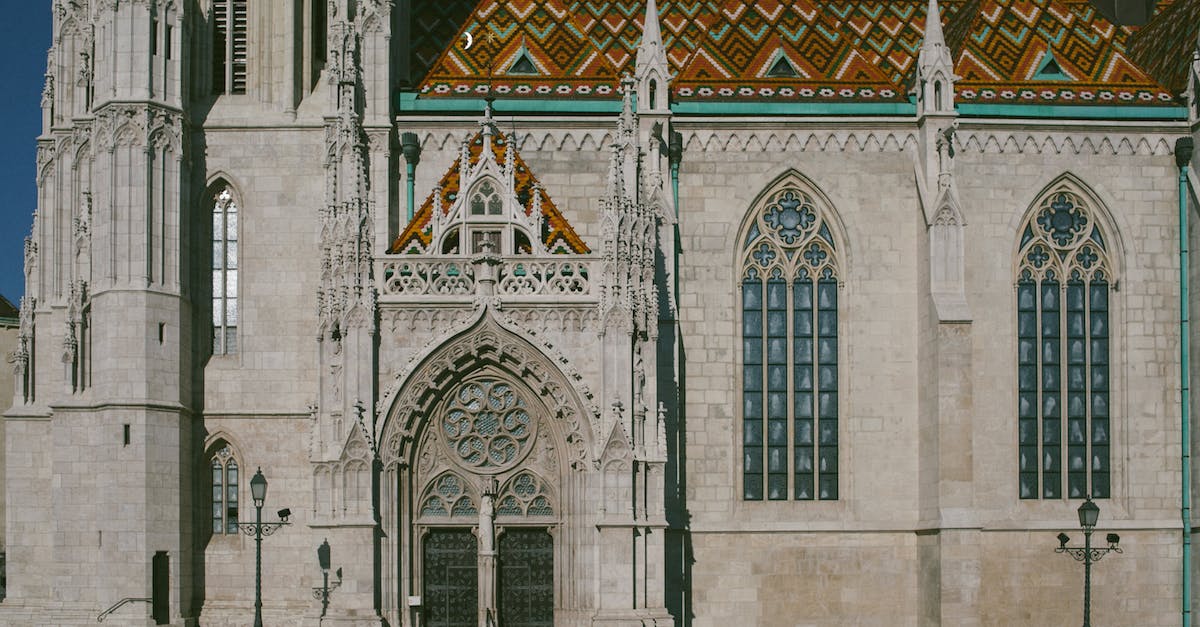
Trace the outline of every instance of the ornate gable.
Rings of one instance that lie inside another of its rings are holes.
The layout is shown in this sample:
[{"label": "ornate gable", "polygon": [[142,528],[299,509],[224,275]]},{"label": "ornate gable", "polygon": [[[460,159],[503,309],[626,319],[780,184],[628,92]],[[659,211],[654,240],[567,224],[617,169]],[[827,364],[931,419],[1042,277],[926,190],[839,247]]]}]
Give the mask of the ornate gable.
[{"label": "ornate gable", "polygon": [[390,253],[431,254],[471,254],[481,251],[486,240],[490,252],[503,255],[526,254],[584,254],[591,251],[570,225],[504,134],[498,131],[492,122],[489,109],[481,130],[461,147],[460,155],[415,214],[413,219],[391,246]]}]

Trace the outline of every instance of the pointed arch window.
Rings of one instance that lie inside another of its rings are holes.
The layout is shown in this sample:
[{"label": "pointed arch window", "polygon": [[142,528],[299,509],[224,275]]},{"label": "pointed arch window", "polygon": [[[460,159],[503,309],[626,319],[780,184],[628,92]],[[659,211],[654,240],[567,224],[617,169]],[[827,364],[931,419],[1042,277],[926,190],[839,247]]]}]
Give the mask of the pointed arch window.
[{"label": "pointed arch window", "polygon": [[239,477],[238,465],[229,446],[225,445],[216,450],[210,460],[211,486],[212,530],[213,535],[234,534],[238,532],[239,501],[238,497]]},{"label": "pointed arch window", "polygon": [[1021,230],[1016,289],[1017,318],[1019,493],[1021,499],[1102,498],[1110,497],[1110,304],[1112,272],[1105,238],[1086,201],[1078,194],[1062,188],[1045,196],[1027,218]]},{"label": "pointed arch window", "polygon": [[743,263],[741,287],[743,354],[742,416],[743,496],[745,500],[836,500],[838,496],[838,310],[839,290],[837,257],[834,241],[820,205],[807,192],[795,187],[787,187],[771,195],[757,212],[743,243]]},{"label": "pointed arch window", "polygon": [[218,356],[237,353],[238,297],[238,206],[229,188],[225,186],[214,196],[212,218],[212,298],[213,354]]},{"label": "pointed arch window", "polygon": [[213,0],[212,9],[213,54],[212,83],[214,94],[246,94],[248,0]]}]

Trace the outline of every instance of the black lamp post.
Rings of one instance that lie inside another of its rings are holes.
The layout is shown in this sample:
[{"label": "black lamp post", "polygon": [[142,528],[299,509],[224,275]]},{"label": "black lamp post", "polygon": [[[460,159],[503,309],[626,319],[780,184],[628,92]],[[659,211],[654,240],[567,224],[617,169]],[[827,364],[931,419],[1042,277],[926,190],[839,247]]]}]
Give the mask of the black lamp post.
[{"label": "black lamp post", "polygon": [[290,524],[287,520],[291,513],[289,508],[279,510],[278,515],[281,521],[262,523],[262,511],[265,501],[267,489],[267,481],[259,468],[250,481],[251,493],[256,509],[256,523],[243,523],[238,526],[243,532],[250,536],[254,536],[256,543],[256,584],[255,614],[254,627],[262,627],[262,603],[261,586],[262,554],[261,550],[262,542],[262,537],[271,535],[282,526]]},{"label": "black lamp post", "polygon": [[1091,565],[1110,552],[1122,553],[1121,549],[1117,546],[1119,542],[1119,535],[1111,532],[1105,536],[1109,546],[1100,548],[1093,548],[1091,542],[1091,535],[1098,520],[1099,508],[1087,495],[1085,502],[1078,508],[1079,521],[1085,536],[1085,544],[1083,548],[1067,547],[1068,537],[1064,532],[1057,535],[1060,545],[1055,549],[1055,553],[1066,553],[1072,556],[1075,560],[1084,562],[1085,569],[1083,627],[1091,627],[1090,618],[1090,603]]},{"label": "black lamp post", "polygon": [[342,582],[342,569],[340,568],[336,571],[337,579],[331,586],[329,580],[329,571],[331,566],[330,553],[330,546],[326,538],[317,550],[319,564],[323,575],[323,587],[313,589],[314,598],[322,601],[322,609],[321,618],[326,615],[329,602],[329,593],[340,586]]}]

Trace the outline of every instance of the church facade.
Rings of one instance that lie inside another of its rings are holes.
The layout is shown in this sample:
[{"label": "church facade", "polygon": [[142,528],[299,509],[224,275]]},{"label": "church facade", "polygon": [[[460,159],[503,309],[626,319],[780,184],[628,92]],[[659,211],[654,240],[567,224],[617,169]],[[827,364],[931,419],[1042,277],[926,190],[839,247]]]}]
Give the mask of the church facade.
[{"label": "church facade", "polygon": [[[1200,307],[1185,271],[1196,272],[1198,181],[1193,146],[1200,133],[1200,1],[1162,0],[1145,26],[1118,25],[1086,1],[514,0],[56,0],[37,155],[39,202],[26,256],[4,456],[7,594],[0,607],[4,624],[250,625],[259,581],[266,624],[399,626],[1058,625],[1080,620],[1083,567],[1055,551],[1061,531],[1082,542],[1075,510],[1089,497],[1101,508],[1098,532],[1118,533],[1120,549],[1092,568],[1091,615],[1108,624],[1187,624],[1199,571],[1191,557],[1191,420],[1188,311]],[[262,540],[259,578],[252,523],[287,521]],[[261,503],[250,488],[260,472],[269,484]]]}]

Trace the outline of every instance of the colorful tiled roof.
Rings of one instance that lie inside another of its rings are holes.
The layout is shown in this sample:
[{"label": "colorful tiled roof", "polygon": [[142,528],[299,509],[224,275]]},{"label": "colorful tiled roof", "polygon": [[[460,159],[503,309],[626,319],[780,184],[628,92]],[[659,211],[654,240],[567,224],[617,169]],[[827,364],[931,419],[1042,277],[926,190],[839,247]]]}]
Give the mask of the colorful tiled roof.
[{"label": "colorful tiled roof", "polygon": [[[993,103],[1016,102],[1066,104],[1113,104],[1174,105],[1172,94],[1132,62],[1126,52],[1126,44],[1133,30],[1112,24],[1085,0],[982,0],[977,14],[961,16],[972,21],[960,50],[956,54],[956,73],[963,78],[956,85],[958,101],[966,103]],[[1057,79],[1047,79],[1055,73],[1037,74],[1048,62],[1048,53],[1061,71]]]},{"label": "colorful tiled roof", "polygon": [[[581,254],[591,252],[588,247],[576,233],[530,170],[519,153],[514,153],[514,174],[516,194],[527,215],[531,215],[535,205],[533,196],[535,192],[540,196],[540,205],[543,217],[543,241],[551,252],[577,253]],[[460,191],[461,156],[452,165],[440,180],[437,189],[430,194],[415,213],[413,219],[390,247],[389,253],[421,253],[427,250],[432,238],[431,218],[435,209],[447,214]],[[497,163],[504,163],[508,138],[502,133],[495,129],[492,139],[492,150]],[[483,134],[480,130],[469,142],[469,163],[473,166],[479,162],[484,147]]]},{"label": "colorful tiled roof", "polygon": [[[927,7],[925,0],[661,0],[659,14],[676,100],[908,101],[924,31]],[[946,39],[956,61],[958,101],[966,103],[1117,104],[1174,105],[1172,93],[1132,61],[1126,48],[1135,29],[1112,25],[1085,0],[945,0],[940,3]],[[645,7],[645,0],[481,0],[461,32],[473,32],[477,44],[464,51],[461,38],[445,50],[420,87],[421,98],[493,93],[502,97],[614,97],[617,77],[633,70]],[[519,75],[512,72],[520,54],[526,54],[538,71]],[[1147,56],[1168,65],[1173,57],[1165,47]],[[1195,7],[1200,0],[1178,0],[1177,6]]]},{"label": "colorful tiled roof", "polygon": [[1200,35],[1200,0],[1177,0],[1160,3],[1158,11],[1151,21],[1131,36],[1128,43],[1129,56],[1154,77],[1173,94],[1180,94],[1187,88],[1188,64],[1188,52],[1196,49],[1197,40]]}]

